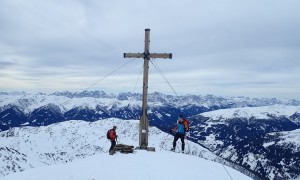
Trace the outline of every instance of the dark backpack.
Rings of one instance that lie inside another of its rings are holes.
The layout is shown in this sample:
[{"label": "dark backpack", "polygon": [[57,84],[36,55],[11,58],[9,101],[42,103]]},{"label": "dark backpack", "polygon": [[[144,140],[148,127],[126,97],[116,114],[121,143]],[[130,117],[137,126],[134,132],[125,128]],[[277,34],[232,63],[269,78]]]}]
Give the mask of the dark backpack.
[{"label": "dark backpack", "polygon": [[108,130],[106,136],[107,134],[107,139],[110,139],[110,131],[112,130]]},{"label": "dark backpack", "polygon": [[189,121],[186,119],[184,119],[183,123],[185,128],[185,132],[188,132],[189,130]]}]

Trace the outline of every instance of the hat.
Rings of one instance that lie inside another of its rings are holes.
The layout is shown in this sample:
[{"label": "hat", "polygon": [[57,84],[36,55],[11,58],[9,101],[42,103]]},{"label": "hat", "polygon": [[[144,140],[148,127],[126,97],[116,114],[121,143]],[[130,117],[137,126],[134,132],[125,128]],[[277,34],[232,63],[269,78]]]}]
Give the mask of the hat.
[{"label": "hat", "polygon": [[113,128],[114,129],[116,129],[118,127],[114,125]]},{"label": "hat", "polygon": [[183,115],[179,115],[178,118],[180,118],[184,119],[184,116]]}]

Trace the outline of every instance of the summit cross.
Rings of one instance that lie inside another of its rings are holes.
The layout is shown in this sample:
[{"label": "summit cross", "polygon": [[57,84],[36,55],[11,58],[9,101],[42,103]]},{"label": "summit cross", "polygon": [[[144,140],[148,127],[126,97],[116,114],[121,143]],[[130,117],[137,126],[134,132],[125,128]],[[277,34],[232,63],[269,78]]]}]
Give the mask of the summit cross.
[{"label": "summit cross", "polygon": [[144,64],[143,85],[143,93],[142,110],[142,114],[140,119],[139,132],[139,143],[140,149],[144,149],[152,151],[155,151],[155,148],[152,148],[148,147],[148,139],[149,123],[147,110],[148,108],[147,102],[148,90],[148,79],[149,61],[151,58],[155,58],[172,59],[172,54],[170,53],[151,53],[149,52],[150,40],[150,29],[145,29],[145,40],[144,53],[124,53],[124,58],[143,58],[144,60]]}]

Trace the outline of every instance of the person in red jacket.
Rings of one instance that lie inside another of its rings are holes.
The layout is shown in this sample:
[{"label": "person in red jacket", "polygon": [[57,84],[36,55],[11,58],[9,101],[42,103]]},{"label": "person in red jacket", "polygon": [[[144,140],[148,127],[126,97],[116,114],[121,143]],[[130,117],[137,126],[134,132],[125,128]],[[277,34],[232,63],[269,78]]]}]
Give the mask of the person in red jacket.
[{"label": "person in red jacket", "polygon": [[109,152],[110,154],[113,153],[113,148],[114,148],[116,144],[116,140],[118,136],[116,135],[116,131],[117,127],[116,126],[112,126],[114,127],[110,130],[109,131],[109,135],[111,143],[111,148],[110,146]]}]

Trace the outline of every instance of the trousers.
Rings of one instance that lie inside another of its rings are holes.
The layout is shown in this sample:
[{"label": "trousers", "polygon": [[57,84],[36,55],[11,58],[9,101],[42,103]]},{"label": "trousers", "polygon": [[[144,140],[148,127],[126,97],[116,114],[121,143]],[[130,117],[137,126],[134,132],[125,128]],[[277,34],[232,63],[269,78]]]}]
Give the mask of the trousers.
[{"label": "trousers", "polygon": [[175,150],[177,140],[180,138],[182,145],[182,151],[184,151],[185,147],[185,141],[184,143],[185,134],[176,133],[174,139],[173,143],[173,147]]}]

